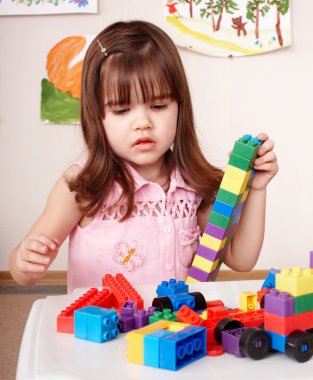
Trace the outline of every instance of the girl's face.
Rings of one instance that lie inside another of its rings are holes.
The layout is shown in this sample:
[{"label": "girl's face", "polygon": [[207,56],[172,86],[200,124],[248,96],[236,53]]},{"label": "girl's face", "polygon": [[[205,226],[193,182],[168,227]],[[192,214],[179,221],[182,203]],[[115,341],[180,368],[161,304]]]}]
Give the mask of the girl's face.
[{"label": "girl's face", "polygon": [[164,155],[172,145],[176,134],[178,111],[178,104],[171,97],[161,98],[156,97],[153,101],[146,103],[143,102],[142,97],[137,97],[134,91],[132,95],[130,104],[120,104],[105,101],[105,116],[102,121],[111,147],[116,154],[133,165],[135,168],[139,169],[144,167],[153,169],[162,164],[164,159]]}]

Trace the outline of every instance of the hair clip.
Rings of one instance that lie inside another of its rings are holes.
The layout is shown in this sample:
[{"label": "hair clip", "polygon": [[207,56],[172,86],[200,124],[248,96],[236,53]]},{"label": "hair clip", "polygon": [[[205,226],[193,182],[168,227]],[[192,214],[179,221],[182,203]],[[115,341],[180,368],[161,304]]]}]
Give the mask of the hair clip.
[{"label": "hair clip", "polygon": [[100,47],[101,51],[102,54],[103,52],[105,56],[108,56],[107,51],[107,49],[101,45],[100,41],[98,39],[97,41]]}]

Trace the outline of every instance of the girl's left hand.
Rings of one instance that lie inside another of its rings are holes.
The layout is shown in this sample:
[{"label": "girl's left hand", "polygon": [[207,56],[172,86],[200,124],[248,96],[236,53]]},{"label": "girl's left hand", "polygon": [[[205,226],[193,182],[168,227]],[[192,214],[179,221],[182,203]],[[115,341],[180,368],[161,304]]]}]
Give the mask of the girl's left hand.
[{"label": "girl's left hand", "polygon": [[273,150],[274,148],[274,142],[270,139],[266,133],[261,133],[257,136],[263,143],[259,149],[258,156],[255,161],[254,168],[256,171],[251,185],[251,189],[259,191],[259,190],[265,190],[268,184],[277,173],[278,171],[277,157]]}]

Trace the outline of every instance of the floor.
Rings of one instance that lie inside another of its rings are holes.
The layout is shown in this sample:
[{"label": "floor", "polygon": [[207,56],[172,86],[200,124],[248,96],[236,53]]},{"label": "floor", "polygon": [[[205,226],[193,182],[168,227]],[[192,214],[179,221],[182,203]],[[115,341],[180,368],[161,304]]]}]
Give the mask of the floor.
[{"label": "floor", "polygon": [[14,380],[16,376],[16,370],[20,345],[22,338],[24,329],[30,309],[34,301],[41,298],[44,298],[49,295],[58,294],[66,294],[66,286],[60,285],[48,285],[36,286],[32,288],[25,288],[15,285],[10,285],[6,286],[0,286],[0,380]]}]

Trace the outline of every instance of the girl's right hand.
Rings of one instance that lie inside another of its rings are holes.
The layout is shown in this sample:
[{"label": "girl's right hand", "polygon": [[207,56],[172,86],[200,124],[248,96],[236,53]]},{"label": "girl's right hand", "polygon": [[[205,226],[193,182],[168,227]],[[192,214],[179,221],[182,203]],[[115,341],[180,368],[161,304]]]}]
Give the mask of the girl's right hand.
[{"label": "girl's right hand", "polygon": [[16,269],[25,276],[32,280],[36,280],[41,278],[45,273],[52,262],[56,256],[59,248],[59,241],[56,239],[47,237],[46,235],[38,233],[31,233],[22,241],[17,250],[16,255]]}]

